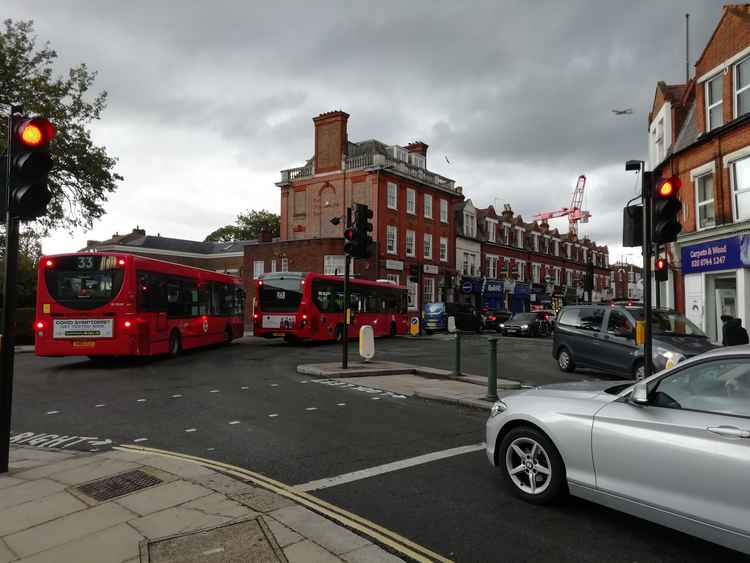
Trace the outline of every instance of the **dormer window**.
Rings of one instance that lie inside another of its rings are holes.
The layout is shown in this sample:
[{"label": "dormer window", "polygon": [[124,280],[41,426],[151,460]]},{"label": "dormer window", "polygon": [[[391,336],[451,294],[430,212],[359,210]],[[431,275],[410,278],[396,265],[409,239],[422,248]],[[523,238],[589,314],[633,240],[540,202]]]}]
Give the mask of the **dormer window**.
[{"label": "dormer window", "polygon": [[523,248],[524,240],[523,233],[523,229],[517,229],[516,232],[517,233],[516,240],[516,246],[519,248]]},{"label": "dormer window", "polygon": [[476,219],[475,215],[469,212],[464,212],[463,217],[463,230],[466,237],[474,238],[476,235]]},{"label": "dormer window", "polygon": [[416,167],[424,169],[426,164],[424,156],[420,154],[416,153],[409,153],[409,163]]},{"label": "dormer window", "polygon": [[486,225],[488,236],[488,242],[496,242],[496,236],[497,224],[494,220],[488,219],[486,221]]},{"label": "dormer window", "polygon": [[407,150],[402,148],[398,146],[392,146],[392,153],[394,158],[400,161],[409,162],[409,154]]},{"label": "dormer window", "polygon": [[719,75],[706,82],[705,87],[706,109],[706,127],[708,131],[712,130],[723,125],[723,74]]},{"label": "dormer window", "polygon": [[747,57],[735,65],[734,86],[734,114],[735,118],[739,117],[750,112],[750,57]]}]

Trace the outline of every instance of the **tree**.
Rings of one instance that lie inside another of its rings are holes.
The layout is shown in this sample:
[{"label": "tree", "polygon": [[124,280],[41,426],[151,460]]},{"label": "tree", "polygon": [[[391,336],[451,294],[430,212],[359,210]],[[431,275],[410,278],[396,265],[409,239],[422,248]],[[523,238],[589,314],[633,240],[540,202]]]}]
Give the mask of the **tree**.
[{"label": "tree", "polygon": [[211,233],[206,237],[205,241],[224,242],[230,242],[240,240],[250,240],[259,238],[261,230],[264,228],[269,231],[272,237],[278,237],[280,233],[280,218],[277,214],[264,210],[258,211],[250,210],[238,215],[234,225],[227,225],[216,230]]},{"label": "tree", "polygon": [[[19,238],[18,270],[16,283],[17,291],[17,304],[19,308],[35,306],[37,272],[37,268],[42,251],[40,236],[32,230],[25,229],[20,232]],[[0,232],[0,268],[4,268],[5,240],[5,234]],[[4,291],[4,280],[0,279],[0,297]]]},{"label": "tree", "polygon": [[[46,42],[41,48],[37,47],[32,21],[14,21],[6,19],[0,36],[0,104],[22,104],[25,113],[41,115],[50,118],[56,129],[56,135],[51,145],[54,167],[49,177],[49,187],[53,195],[47,215],[39,219],[36,226],[40,232],[45,233],[54,228],[91,228],[94,221],[105,213],[102,205],[116,188],[116,182],[124,180],[114,169],[117,160],[107,154],[106,148],[94,145],[88,127],[94,120],[99,120],[106,105],[107,93],[103,91],[92,96],[89,92],[98,73],[89,71],[85,64],[69,69],[66,76],[54,74],[54,64],[58,54]],[[0,118],[0,150],[5,150],[7,135],[7,121]]]}]

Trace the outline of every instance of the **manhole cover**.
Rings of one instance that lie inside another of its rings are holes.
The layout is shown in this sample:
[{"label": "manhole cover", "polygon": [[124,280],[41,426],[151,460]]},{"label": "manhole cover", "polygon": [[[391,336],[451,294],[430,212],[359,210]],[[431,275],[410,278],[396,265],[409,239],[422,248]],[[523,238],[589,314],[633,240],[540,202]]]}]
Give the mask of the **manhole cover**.
[{"label": "manhole cover", "polygon": [[162,480],[141,470],[134,470],[128,472],[94,481],[77,487],[78,491],[100,502],[105,501],[162,483]]},{"label": "manhole cover", "polygon": [[261,516],[252,519],[235,522],[193,532],[152,540],[141,540],[140,547],[141,562],[150,563],[286,563],[287,560],[275,537]]}]

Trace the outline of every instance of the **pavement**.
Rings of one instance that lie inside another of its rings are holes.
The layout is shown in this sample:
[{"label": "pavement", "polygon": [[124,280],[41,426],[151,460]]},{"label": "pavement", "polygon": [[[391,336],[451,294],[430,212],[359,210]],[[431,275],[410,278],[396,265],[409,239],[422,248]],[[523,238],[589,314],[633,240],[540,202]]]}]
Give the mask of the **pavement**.
[{"label": "pavement", "polygon": [[[355,533],[291,498],[228,475],[232,469],[220,472],[198,462],[151,451],[121,450],[94,454],[15,446],[11,450],[10,473],[0,477],[0,562],[45,563],[73,562],[80,563],[155,563],[185,561],[257,561],[385,563],[405,560],[374,543],[366,536]],[[145,486],[133,491],[135,482]]]}]

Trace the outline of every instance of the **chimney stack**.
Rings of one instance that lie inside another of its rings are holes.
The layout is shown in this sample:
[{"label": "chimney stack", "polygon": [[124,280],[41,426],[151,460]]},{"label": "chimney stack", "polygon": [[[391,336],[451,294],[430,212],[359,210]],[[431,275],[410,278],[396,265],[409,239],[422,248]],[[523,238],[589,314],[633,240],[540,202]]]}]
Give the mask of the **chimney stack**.
[{"label": "chimney stack", "polygon": [[407,151],[410,153],[416,153],[422,155],[426,158],[427,153],[428,145],[421,141],[415,141],[406,146]]},{"label": "chimney stack", "polygon": [[349,114],[339,110],[322,113],[313,119],[315,130],[315,144],[314,173],[321,173],[341,170],[342,158],[346,156],[348,151],[348,141],[347,126]]},{"label": "chimney stack", "polygon": [[502,215],[504,223],[505,222],[512,222],[514,214],[510,204],[504,204],[503,209]]}]

